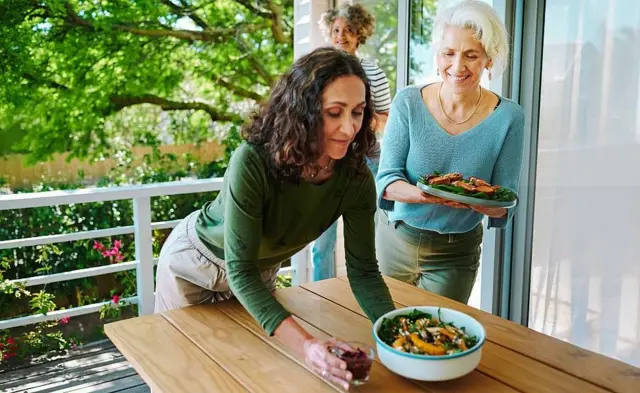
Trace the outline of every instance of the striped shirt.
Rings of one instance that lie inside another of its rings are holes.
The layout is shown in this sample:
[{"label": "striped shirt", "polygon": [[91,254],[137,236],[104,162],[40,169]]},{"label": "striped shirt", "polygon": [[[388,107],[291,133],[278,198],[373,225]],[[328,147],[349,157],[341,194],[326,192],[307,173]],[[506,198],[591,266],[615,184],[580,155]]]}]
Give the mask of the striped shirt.
[{"label": "striped shirt", "polygon": [[375,63],[361,58],[361,63],[366,74],[370,82],[372,96],[374,103],[374,108],[376,113],[385,113],[389,112],[391,105],[391,97],[389,83],[387,77],[382,69],[379,68]]}]

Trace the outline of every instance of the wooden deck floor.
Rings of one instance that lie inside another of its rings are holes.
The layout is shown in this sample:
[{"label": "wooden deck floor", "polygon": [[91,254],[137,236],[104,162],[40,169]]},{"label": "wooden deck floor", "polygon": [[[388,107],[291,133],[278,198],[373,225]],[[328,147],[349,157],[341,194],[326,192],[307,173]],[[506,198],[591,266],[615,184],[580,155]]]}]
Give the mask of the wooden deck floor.
[{"label": "wooden deck floor", "polygon": [[150,392],[149,388],[122,355],[108,340],[73,351],[64,357],[34,365],[29,365],[8,371],[0,371],[0,393],[46,393],[61,392],[86,393],[90,392],[111,393],[143,393]]}]

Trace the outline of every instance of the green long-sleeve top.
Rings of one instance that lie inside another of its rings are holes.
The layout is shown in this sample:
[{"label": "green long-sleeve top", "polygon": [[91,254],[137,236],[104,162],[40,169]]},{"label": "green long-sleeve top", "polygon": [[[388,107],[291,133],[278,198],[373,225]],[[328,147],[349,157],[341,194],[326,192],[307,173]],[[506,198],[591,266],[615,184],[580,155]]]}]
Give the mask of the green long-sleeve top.
[{"label": "green long-sleeve top", "polygon": [[216,199],[203,206],[196,228],[199,238],[218,257],[225,260],[228,280],[230,288],[239,301],[270,335],[290,314],[272,295],[261,279],[260,270],[274,267],[288,259],[318,237],[339,217],[343,216],[347,274],[357,301],[371,321],[394,309],[389,291],[381,276],[375,255],[374,234],[374,214],[376,207],[376,195],[373,175],[368,171],[354,174],[337,164],[333,175],[322,184],[279,182],[269,176],[265,157],[262,148],[244,142],[232,156],[224,180],[223,188]]}]

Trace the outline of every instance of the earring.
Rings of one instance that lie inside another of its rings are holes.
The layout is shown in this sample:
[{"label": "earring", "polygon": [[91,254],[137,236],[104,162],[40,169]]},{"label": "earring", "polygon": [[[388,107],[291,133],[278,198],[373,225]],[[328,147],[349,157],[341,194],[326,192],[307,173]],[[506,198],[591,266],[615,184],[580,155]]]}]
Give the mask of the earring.
[{"label": "earring", "polygon": [[440,75],[439,70],[439,68],[436,69],[436,74],[439,75]]},{"label": "earring", "polygon": [[491,70],[489,70],[489,71],[488,78],[491,82],[492,76]]}]

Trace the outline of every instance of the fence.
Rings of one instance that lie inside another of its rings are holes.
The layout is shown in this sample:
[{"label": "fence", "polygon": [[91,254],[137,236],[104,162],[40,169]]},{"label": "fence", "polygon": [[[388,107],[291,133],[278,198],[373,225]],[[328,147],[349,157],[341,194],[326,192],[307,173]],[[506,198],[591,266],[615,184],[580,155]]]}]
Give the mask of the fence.
[{"label": "fence", "polygon": [[[114,187],[29,193],[0,196],[0,210],[21,209],[70,204],[123,200],[133,200],[133,225],[63,234],[0,241],[0,249],[7,249],[30,246],[67,242],[133,233],[135,237],[135,260],[121,263],[14,280],[27,286],[31,286],[96,276],[134,269],[137,271],[137,296],[121,299],[133,304],[137,304],[139,315],[154,313],[154,266],[158,260],[153,258],[152,243],[152,230],[174,228],[181,220],[158,222],[151,222],[151,197],[220,191],[223,178],[170,182],[136,186]],[[0,330],[52,320],[97,312],[106,302],[102,302],[69,309],[51,312],[45,315],[33,315],[0,321]],[[294,286],[308,281],[309,269],[308,248],[293,256],[291,267],[282,268],[279,274],[292,274]]]}]

